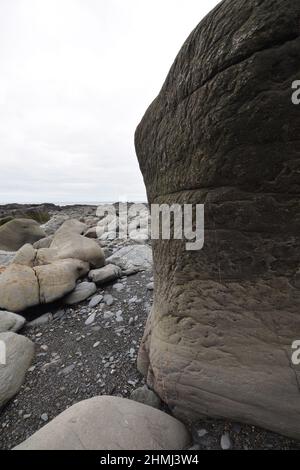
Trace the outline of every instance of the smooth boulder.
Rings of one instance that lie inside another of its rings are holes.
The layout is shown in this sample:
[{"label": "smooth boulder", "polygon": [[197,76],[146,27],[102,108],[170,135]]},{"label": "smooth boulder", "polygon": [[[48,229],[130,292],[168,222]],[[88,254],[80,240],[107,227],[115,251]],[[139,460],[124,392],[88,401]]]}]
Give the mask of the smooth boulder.
[{"label": "smooth boulder", "polygon": [[151,407],[122,398],[107,396],[101,396],[77,403],[65,411],[24,442],[14,449],[19,450],[131,450],[179,450],[187,448],[190,441],[190,437],[184,425],[169,415]]},{"label": "smooth boulder", "polygon": [[16,251],[24,245],[24,244],[29,243],[31,244],[47,236],[44,231],[37,222],[31,219],[14,219],[2,226],[0,226],[0,250],[9,251],[9,252]]},{"label": "smooth boulder", "polygon": [[40,292],[38,279],[33,269],[27,266],[14,264],[10,264],[0,276],[0,308],[6,310],[16,313],[23,311],[27,308],[40,304]]},{"label": "smooth boulder", "polygon": [[[34,344],[26,337],[10,332],[3,333],[0,333],[0,408],[6,404],[19,390],[24,380],[26,373],[32,362],[34,355]],[[4,350],[3,345],[5,345],[6,353],[2,354]],[[5,355],[5,363],[1,363]]]},{"label": "smooth boulder", "polygon": [[0,333],[8,332],[10,331],[15,333],[22,329],[25,324],[25,318],[21,316],[11,312],[5,311],[0,311]]},{"label": "smooth boulder", "polygon": [[299,77],[300,11],[294,0],[230,0],[222,2],[202,20],[185,42],[170,71],[159,95],[150,106],[137,129],[135,139],[136,149],[150,204],[194,204],[205,204],[205,237],[203,250],[187,251],[186,240],[153,240],[155,291],[153,308],[139,353],[139,369],[146,375],[149,386],[157,392],[175,414],[186,420],[197,421],[203,416],[222,418],[253,424],[293,437],[300,438],[300,369],[291,362],[293,342],[300,337],[300,295],[297,274],[300,263],[300,221],[299,136],[300,118],[299,107],[292,104],[292,82]]}]

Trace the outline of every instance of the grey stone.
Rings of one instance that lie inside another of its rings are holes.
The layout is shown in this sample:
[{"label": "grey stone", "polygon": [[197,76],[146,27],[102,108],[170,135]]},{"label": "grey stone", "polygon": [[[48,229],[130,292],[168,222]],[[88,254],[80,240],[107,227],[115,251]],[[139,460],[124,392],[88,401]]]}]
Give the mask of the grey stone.
[{"label": "grey stone", "polygon": [[25,318],[19,315],[6,311],[0,311],[0,333],[9,332],[7,331],[15,332],[15,333],[22,329],[25,324]]},{"label": "grey stone", "polygon": [[108,294],[105,294],[104,297],[104,299],[103,299],[107,306],[111,306],[114,302],[114,297],[113,299],[112,295]]},{"label": "grey stone", "polygon": [[107,263],[112,263],[119,266],[122,270],[123,274],[129,275],[134,274],[140,271],[148,270],[152,269],[153,260],[152,259],[152,252],[151,248],[147,245],[141,245],[132,245],[124,247],[117,251],[111,256],[107,259]]},{"label": "grey stone", "polygon": [[82,282],[78,284],[77,285],[74,291],[69,294],[65,299],[64,297],[64,303],[67,305],[73,305],[81,302],[85,300],[95,293],[97,289],[95,283],[89,282]]},{"label": "grey stone", "polygon": [[91,270],[89,273],[89,279],[94,282],[98,285],[101,285],[112,281],[120,277],[121,273],[121,272],[120,268],[112,264],[109,264],[97,270]]},{"label": "grey stone", "polygon": [[0,227],[0,250],[8,251],[9,252],[16,251],[20,248],[27,243],[33,243],[37,241],[46,236],[46,234],[37,222],[31,219],[14,219]]},{"label": "grey stone", "polygon": [[53,316],[51,313],[46,313],[31,321],[26,324],[26,328],[33,328],[44,325],[48,323],[52,320]]},{"label": "grey stone", "polygon": [[[1,360],[0,367],[0,407],[4,406],[19,390],[24,380],[25,375],[31,364],[34,356],[34,345],[28,338],[11,332],[7,332],[3,333],[0,333],[0,353],[3,353],[2,346],[4,343],[6,351],[4,365]],[[2,360],[3,359],[2,354],[0,354]]]},{"label": "grey stone", "polygon": [[96,307],[101,301],[102,303],[103,297],[103,295],[97,295],[95,296],[91,299],[89,303],[89,307],[92,308]]},{"label": "grey stone", "polygon": [[159,409],[161,404],[161,401],[158,395],[147,387],[147,385],[143,385],[145,386],[138,388],[132,392],[130,398],[135,401],[139,402],[152,407]]},{"label": "grey stone", "polygon": [[228,433],[225,433],[221,438],[221,449],[224,450],[230,450],[232,447],[232,443],[230,437]]},{"label": "grey stone", "polygon": [[89,316],[85,322],[85,325],[88,326],[94,323],[96,318],[97,313],[95,312],[93,313]]}]

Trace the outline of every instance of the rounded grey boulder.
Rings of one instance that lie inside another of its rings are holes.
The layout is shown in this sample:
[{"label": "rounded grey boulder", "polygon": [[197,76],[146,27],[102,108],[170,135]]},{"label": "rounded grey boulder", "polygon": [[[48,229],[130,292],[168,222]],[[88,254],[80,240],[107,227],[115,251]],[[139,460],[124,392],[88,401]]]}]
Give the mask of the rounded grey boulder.
[{"label": "rounded grey boulder", "polygon": [[16,448],[18,450],[145,450],[179,450],[187,448],[190,441],[190,437],[184,425],[169,415],[153,408],[127,399],[109,396],[101,396],[77,403],[65,411]]}]

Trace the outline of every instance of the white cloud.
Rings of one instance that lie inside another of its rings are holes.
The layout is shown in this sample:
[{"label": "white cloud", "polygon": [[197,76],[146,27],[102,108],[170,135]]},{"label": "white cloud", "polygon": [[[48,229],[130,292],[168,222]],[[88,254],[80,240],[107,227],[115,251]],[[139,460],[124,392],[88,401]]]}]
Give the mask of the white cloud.
[{"label": "white cloud", "polygon": [[76,202],[114,200],[124,194],[130,199],[145,199],[145,191],[135,154],[133,140],[135,129],[147,107],[157,94],[179,49],[189,33],[207,12],[217,4],[216,0],[105,0],[1,0],[0,5],[0,202]]}]

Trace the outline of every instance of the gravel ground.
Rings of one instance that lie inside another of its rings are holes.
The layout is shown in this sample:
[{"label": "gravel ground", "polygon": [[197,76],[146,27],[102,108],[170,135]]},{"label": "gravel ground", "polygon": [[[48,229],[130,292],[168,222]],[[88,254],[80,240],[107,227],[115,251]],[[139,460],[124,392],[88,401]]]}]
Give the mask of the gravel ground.
[{"label": "gravel ground", "polygon": [[[79,401],[99,395],[112,395],[129,397],[130,392],[145,382],[136,369],[136,361],[138,346],[142,336],[146,319],[151,305],[153,293],[144,287],[150,282],[151,273],[140,273],[125,279],[122,283],[125,287],[119,292],[111,286],[98,290],[97,294],[111,294],[115,300],[112,306],[100,306],[90,310],[87,302],[58,311],[57,317],[45,325],[24,330],[20,332],[36,343],[36,356],[35,361],[26,376],[26,380],[19,393],[3,410],[0,416],[0,449],[9,449],[23,441],[64,410]],[[88,315],[96,311],[97,315],[94,325],[85,326]],[[121,311],[122,315],[117,322],[115,314],[110,320],[103,317],[109,312],[117,313]]]}]

